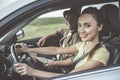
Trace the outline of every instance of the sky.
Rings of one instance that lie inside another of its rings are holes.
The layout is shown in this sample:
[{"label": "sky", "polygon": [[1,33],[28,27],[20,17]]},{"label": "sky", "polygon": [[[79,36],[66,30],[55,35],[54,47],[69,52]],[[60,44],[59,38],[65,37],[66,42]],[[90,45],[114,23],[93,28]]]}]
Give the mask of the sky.
[{"label": "sky", "polygon": [[[56,17],[63,17],[63,11],[65,10],[61,10],[59,11],[51,12],[43,15],[39,17],[41,18],[46,17],[51,17],[49,16]],[[1,1],[0,2],[0,9],[1,9],[8,6],[9,5],[14,2],[18,0],[3,0]]]},{"label": "sky", "polygon": [[40,18],[47,17],[52,17],[50,16],[55,17],[63,17],[63,13],[65,10],[69,10],[70,9],[65,9],[63,10],[55,11],[44,14],[40,16]]},{"label": "sky", "polygon": [[14,2],[18,0],[1,0],[0,3],[0,9],[4,8],[5,7]]}]

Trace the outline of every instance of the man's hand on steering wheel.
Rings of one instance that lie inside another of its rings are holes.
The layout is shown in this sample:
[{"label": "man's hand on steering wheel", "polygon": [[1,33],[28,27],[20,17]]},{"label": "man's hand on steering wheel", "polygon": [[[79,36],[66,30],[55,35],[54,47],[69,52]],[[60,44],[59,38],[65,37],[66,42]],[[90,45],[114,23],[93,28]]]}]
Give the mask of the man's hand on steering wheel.
[{"label": "man's hand on steering wheel", "polygon": [[16,43],[16,50],[19,52],[24,53],[28,53],[29,51],[29,50],[26,44],[22,43]]}]

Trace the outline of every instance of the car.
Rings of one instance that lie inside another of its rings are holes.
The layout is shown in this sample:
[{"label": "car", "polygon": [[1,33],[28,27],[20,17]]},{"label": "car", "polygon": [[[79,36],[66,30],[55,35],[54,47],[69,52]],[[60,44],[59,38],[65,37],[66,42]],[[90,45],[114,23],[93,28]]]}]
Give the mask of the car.
[{"label": "car", "polygon": [[[0,79],[3,80],[39,80],[38,78],[26,76],[20,76],[16,71],[15,66],[14,68],[14,63],[16,63],[20,61],[20,58],[18,58],[22,55],[17,54],[16,50],[15,49],[15,44],[21,42],[25,43],[29,45],[32,45],[32,47],[36,47],[36,46],[35,42],[39,40],[42,36],[36,37],[29,39],[22,40],[19,38],[22,38],[26,36],[25,31],[22,29],[25,27],[33,21],[42,15],[46,13],[64,9],[74,8],[78,8],[79,10],[83,10],[84,8],[92,6],[100,8],[105,5],[112,4],[113,4],[118,7],[118,8],[116,12],[110,6],[111,10],[108,14],[110,14],[107,20],[108,20],[108,24],[105,24],[108,26],[109,23],[109,27],[107,27],[101,32],[101,36],[102,36],[108,49],[110,52],[110,58],[109,63],[107,66],[99,68],[87,70],[84,71],[67,74],[60,76],[49,78],[49,80],[94,80],[120,80],[120,75],[119,77],[120,69],[120,25],[120,12],[119,5],[120,7],[120,1],[118,0],[19,0],[5,8],[1,9],[0,12],[1,12],[0,15]],[[47,46],[51,45],[58,46],[58,40],[59,38],[55,37],[57,38],[53,38],[49,39],[45,46]],[[32,61],[31,59],[29,60],[24,58],[22,61],[35,68],[37,68],[30,62]],[[115,14],[112,14],[112,12],[115,12]],[[27,55],[25,56],[29,57],[31,56]]]}]

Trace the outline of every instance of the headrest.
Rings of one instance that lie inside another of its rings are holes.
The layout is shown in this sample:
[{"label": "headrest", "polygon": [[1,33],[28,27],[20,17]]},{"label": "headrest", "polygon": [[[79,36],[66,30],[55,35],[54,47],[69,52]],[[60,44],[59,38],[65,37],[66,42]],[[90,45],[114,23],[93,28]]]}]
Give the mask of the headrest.
[{"label": "headrest", "polygon": [[[100,10],[103,14],[104,18],[105,22],[104,20],[105,24],[104,22],[104,27],[102,31],[101,32],[102,35],[108,35],[111,31],[112,36],[113,35],[119,35],[120,33],[120,26],[119,13],[119,8],[116,6],[112,4],[106,4],[108,5],[104,5],[103,8],[102,6]],[[107,31],[107,34],[106,33]]]}]

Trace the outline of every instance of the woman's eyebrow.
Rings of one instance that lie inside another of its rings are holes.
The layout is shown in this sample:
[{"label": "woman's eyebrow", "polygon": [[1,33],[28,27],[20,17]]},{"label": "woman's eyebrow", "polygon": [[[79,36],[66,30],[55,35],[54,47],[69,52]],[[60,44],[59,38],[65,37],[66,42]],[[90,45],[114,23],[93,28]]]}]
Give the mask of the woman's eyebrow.
[{"label": "woman's eyebrow", "polygon": [[90,22],[86,22],[83,24],[90,24]]}]

